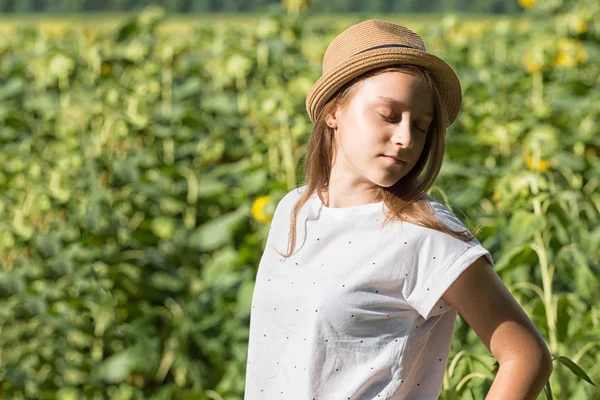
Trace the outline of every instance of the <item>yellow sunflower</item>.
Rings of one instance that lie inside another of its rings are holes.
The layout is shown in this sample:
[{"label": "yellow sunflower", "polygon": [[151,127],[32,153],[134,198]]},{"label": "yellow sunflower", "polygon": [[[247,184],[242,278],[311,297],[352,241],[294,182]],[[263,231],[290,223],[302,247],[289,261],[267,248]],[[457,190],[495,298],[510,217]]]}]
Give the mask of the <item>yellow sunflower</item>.
[{"label": "yellow sunflower", "polygon": [[554,58],[552,62],[552,65],[556,67],[573,68],[577,63],[574,57],[572,57],[569,53],[563,52],[559,52]]},{"label": "yellow sunflower", "polygon": [[545,160],[541,159],[540,158],[539,163],[536,163],[532,156],[527,152],[525,152],[524,156],[525,162],[528,168],[534,170],[543,171],[547,171],[549,168],[549,163]]},{"label": "yellow sunflower", "polygon": [[519,5],[524,8],[527,9],[533,7],[535,4],[535,0],[518,0]]},{"label": "yellow sunflower", "polygon": [[271,204],[273,200],[272,196],[267,195],[265,196],[260,196],[253,201],[252,210],[252,214],[255,219],[261,222],[270,223],[272,219],[272,215],[265,215],[265,207],[270,204]]}]

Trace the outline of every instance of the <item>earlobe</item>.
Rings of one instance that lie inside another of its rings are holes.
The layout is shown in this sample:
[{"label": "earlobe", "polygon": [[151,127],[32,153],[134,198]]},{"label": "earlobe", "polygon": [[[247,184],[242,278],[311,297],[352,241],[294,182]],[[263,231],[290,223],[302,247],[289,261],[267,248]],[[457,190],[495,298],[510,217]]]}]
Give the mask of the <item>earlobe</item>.
[{"label": "earlobe", "polygon": [[326,122],[328,126],[335,129],[336,127],[337,129],[337,119],[339,111],[334,112],[336,113],[329,114],[326,118]]}]

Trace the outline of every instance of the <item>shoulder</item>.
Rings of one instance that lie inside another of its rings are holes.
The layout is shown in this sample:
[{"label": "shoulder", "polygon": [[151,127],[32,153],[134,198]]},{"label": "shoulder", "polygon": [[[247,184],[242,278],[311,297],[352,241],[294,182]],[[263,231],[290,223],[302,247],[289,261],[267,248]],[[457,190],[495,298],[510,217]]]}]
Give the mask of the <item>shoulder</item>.
[{"label": "shoulder", "polygon": [[450,212],[449,208],[444,204],[440,201],[427,194],[423,194],[421,201],[425,202],[432,210],[435,213],[441,212],[443,211]]},{"label": "shoulder", "polygon": [[286,213],[290,213],[295,205],[298,201],[306,189],[306,185],[302,185],[291,190],[284,194],[278,202],[276,208],[275,213],[280,214],[284,212]]},{"label": "shoulder", "polygon": [[307,185],[304,185],[297,187],[287,192],[279,202],[285,205],[291,205],[291,206],[295,205],[305,191],[307,187]]},{"label": "shoulder", "polygon": [[467,228],[465,225],[448,206],[437,200],[428,195],[424,195],[424,201],[426,201],[436,219],[450,229],[454,231],[461,231]]}]

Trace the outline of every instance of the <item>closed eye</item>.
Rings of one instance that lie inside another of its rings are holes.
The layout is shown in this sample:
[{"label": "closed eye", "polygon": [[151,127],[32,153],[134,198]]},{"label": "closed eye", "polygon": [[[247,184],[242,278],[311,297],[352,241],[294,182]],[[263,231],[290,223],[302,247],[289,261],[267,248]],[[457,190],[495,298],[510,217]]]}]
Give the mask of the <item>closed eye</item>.
[{"label": "closed eye", "polygon": [[[383,119],[387,121],[392,123],[396,123],[398,122],[398,118],[387,116],[380,114],[379,114]],[[419,127],[416,125],[412,125],[418,130],[424,132],[428,131],[427,130]]]}]

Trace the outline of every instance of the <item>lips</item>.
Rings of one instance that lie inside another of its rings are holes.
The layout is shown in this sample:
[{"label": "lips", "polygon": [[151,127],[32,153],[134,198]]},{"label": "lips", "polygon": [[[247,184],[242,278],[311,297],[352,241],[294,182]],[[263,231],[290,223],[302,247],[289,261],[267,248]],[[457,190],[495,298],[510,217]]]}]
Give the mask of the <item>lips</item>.
[{"label": "lips", "polygon": [[406,162],[406,161],[402,159],[397,157],[398,156],[388,155],[383,155],[383,156],[392,158],[396,160],[397,161],[402,162]]},{"label": "lips", "polygon": [[382,156],[388,159],[394,163],[394,164],[399,165],[403,165],[405,162],[400,159],[397,158],[393,156],[389,156],[383,155]]}]

